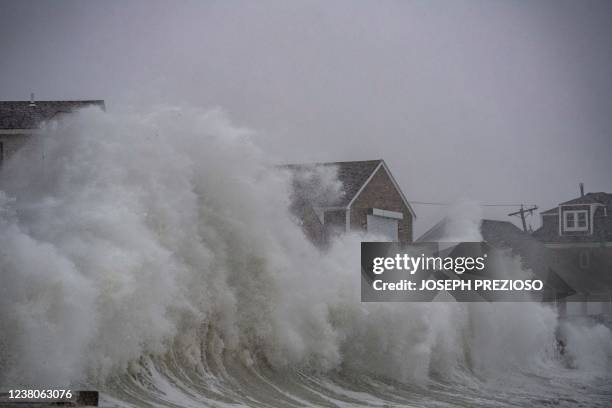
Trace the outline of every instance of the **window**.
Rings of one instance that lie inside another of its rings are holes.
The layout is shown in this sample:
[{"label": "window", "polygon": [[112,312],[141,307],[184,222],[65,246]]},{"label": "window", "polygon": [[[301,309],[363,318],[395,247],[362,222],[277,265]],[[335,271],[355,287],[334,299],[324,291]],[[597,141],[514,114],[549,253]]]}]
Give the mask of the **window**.
[{"label": "window", "polygon": [[567,231],[588,231],[587,213],[589,213],[585,210],[581,210],[579,211],[564,211],[564,229]]}]

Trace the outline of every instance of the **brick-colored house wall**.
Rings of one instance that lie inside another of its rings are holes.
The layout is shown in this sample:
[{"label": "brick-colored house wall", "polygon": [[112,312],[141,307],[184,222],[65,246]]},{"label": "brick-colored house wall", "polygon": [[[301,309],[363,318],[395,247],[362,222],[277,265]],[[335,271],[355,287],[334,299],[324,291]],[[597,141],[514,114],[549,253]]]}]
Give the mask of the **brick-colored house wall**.
[{"label": "brick-colored house wall", "polygon": [[324,223],[322,223],[312,207],[307,207],[304,211],[302,221],[302,228],[306,236],[314,243],[322,247],[325,247],[333,237],[344,232],[346,228],[346,210],[326,210],[323,214]]},{"label": "brick-colored house wall", "polygon": [[326,210],[324,216],[324,236],[325,242],[328,242],[330,238],[336,235],[346,231],[346,214],[345,210]]},{"label": "brick-colored house wall", "polygon": [[413,232],[413,219],[412,215],[407,207],[404,203],[400,194],[396,189],[391,179],[384,168],[380,167],[353,203],[350,209],[350,225],[352,230],[367,230],[367,215],[369,210],[373,208],[398,212],[403,213],[403,219],[398,221],[398,238],[400,242],[412,242]]},{"label": "brick-colored house wall", "polygon": [[302,222],[302,228],[305,234],[312,242],[319,243],[323,243],[324,233],[324,229],[323,225],[320,221],[314,210],[310,207],[305,207]]}]

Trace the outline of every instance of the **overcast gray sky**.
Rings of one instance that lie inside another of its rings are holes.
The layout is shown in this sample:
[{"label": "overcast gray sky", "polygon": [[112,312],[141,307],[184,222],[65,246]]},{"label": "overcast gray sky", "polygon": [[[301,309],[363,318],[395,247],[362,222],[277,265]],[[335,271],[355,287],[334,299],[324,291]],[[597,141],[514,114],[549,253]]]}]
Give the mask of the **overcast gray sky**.
[{"label": "overcast gray sky", "polygon": [[[168,103],[224,108],[235,123],[255,129],[259,143],[280,161],[317,161],[385,158],[410,200],[445,202],[467,197],[481,202],[538,204],[545,209],[577,196],[579,180],[585,182],[587,191],[612,191],[612,1],[192,1],[0,1],[0,100],[27,99],[32,91],[41,99],[105,98],[109,112],[133,105]],[[416,205],[418,234],[429,227],[444,212],[440,207]],[[485,216],[507,219],[509,208],[486,209]]]}]

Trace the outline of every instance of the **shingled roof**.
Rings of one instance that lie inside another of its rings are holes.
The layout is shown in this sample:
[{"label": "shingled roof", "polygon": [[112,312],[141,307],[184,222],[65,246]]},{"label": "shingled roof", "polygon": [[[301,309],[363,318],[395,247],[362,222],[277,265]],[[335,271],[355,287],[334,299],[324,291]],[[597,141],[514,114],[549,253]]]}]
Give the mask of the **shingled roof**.
[{"label": "shingled roof", "polygon": [[105,110],[105,105],[103,100],[75,100],[71,101],[0,101],[0,129],[4,130],[15,129],[36,129],[45,121],[50,120],[63,113],[69,113],[75,110],[89,106],[97,106]]},{"label": "shingled roof", "polygon": [[325,206],[334,206],[343,207],[348,205],[376,169],[383,161],[379,158],[378,160],[358,161],[333,162],[306,164],[289,164],[282,167],[295,171],[308,171],[314,168],[329,167],[335,168],[337,172],[337,178],[343,185],[344,195],[331,202],[324,203]]},{"label": "shingled roof", "polygon": [[[341,196],[317,197],[316,202],[316,206],[321,207],[349,207],[354,200],[379,168],[383,168],[388,175],[411,215],[416,219],[416,214],[382,158],[375,160],[332,162],[301,164],[287,164],[278,167],[291,170],[293,172],[301,172],[308,173],[314,170],[326,169],[335,170],[337,179],[342,183],[342,190],[343,194]],[[313,192],[313,179],[294,177],[294,192],[297,192],[298,197],[294,197],[294,201],[304,203],[308,201],[313,204],[311,193]]]},{"label": "shingled roof", "polygon": [[612,205],[612,194],[607,193],[603,192],[591,192],[593,193],[588,193],[581,197],[561,203],[561,205],[586,204],[595,204]]},{"label": "shingled roof", "polygon": [[[612,194],[603,192],[592,192],[586,194],[583,196],[558,204],[561,205],[569,205],[592,204],[601,204],[607,206],[612,206]],[[553,214],[558,214],[558,207],[555,207],[547,210],[540,213],[544,215]]]}]

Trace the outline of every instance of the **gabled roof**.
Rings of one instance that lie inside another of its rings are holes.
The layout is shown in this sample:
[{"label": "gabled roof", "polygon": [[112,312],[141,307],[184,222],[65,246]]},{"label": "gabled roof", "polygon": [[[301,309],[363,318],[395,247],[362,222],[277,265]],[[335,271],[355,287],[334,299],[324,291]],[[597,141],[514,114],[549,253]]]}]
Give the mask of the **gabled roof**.
[{"label": "gabled roof", "polygon": [[[337,197],[325,202],[319,202],[318,205],[322,207],[348,207],[354,200],[379,168],[383,167],[401,196],[410,213],[415,217],[415,213],[385,163],[381,158],[376,160],[356,161],[330,162],[306,164],[288,164],[280,167],[286,168],[292,171],[310,171],[317,168],[328,168],[336,170],[338,179],[342,184],[344,193],[341,197]],[[298,185],[296,189],[301,190],[306,188]]]},{"label": "gabled roof", "polygon": [[[601,204],[607,206],[612,206],[612,194],[603,192],[596,192],[592,193],[588,193],[581,197],[576,198],[565,202],[560,203],[559,205],[569,205],[592,204]],[[555,207],[548,210],[541,212],[542,215],[547,215],[558,214],[558,207]]]},{"label": "gabled roof", "polygon": [[383,160],[369,160],[367,161],[328,162],[326,163],[300,164],[290,164],[283,166],[293,171],[307,171],[314,168],[327,167],[332,167],[337,169],[337,175],[338,179],[343,185],[344,196],[332,202],[325,203],[326,206],[346,206],[352,199],[380,164]]},{"label": "gabled roof", "polygon": [[581,197],[564,202],[559,205],[587,204],[595,204],[612,205],[612,194],[607,193],[603,192],[597,192],[593,193],[588,193]]},{"label": "gabled roof", "polygon": [[446,227],[449,221],[448,218],[445,217],[437,223],[415,240],[415,242],[443,242],[443,240],[447,238],[446,233]]},{"label": "gabled roof", "polygon": [[0,129],[6,130],[11,129],[36,129],[45,121],[50,120],[62,113],[69,113],[77,109],[89,106],[97,106],[105,110],[105,105],[103,100],[74,100],[72,101],[37,101],[33,102],[27,101],[0,101]]}]

